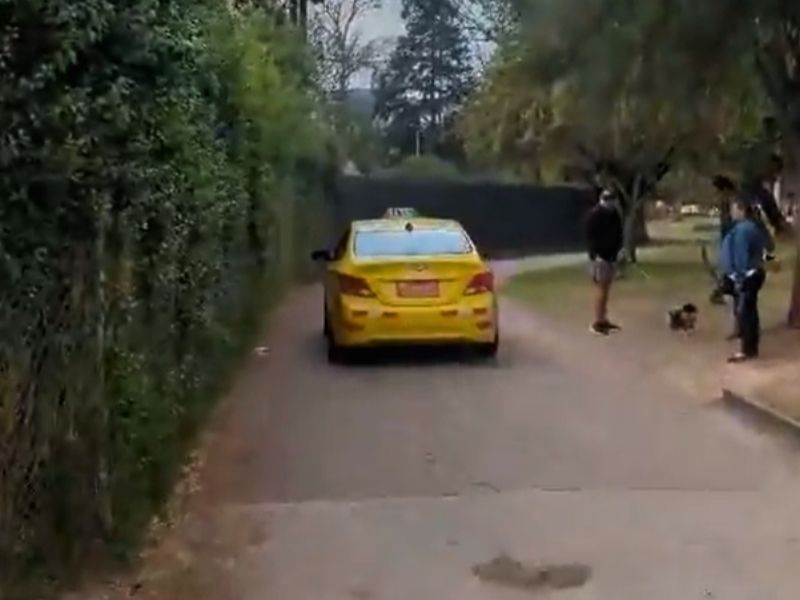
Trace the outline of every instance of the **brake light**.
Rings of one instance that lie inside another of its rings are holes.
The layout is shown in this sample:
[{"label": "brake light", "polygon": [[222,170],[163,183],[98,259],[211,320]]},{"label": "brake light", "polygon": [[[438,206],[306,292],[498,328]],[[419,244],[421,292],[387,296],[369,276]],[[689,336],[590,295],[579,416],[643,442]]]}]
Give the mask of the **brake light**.
[{"label": "brake light", "polygon": [[475,275],[465,290],[465,295],[475,295],[488,293],[492,293],[494,290],[494,277],[493,273],[488,271]]},{"label": "brake light", "polygon": [[374,297],[374,294],[365,280],[361,278],[340,274],[339,277],[339,289],[342,294],[348,296],[354,296],[367,298],[370,297]]}]

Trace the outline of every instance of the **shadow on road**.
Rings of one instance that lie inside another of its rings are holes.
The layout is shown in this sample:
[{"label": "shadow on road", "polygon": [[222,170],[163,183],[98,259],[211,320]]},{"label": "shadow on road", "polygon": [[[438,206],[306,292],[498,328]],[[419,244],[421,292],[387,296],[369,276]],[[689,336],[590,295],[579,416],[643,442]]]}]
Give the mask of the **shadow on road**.
[{"label": "shadow on road", "polygon": [[336,365],[345,368],[409,368],[453,366],[476,368],[496,368],[500,365],[499,358],[487,359],[466,348],[455,346],[429,347],[420,346],[413,347],[397,347],[368,349],[355,351],[349,356],[346,365]]},{"label": "shadow on road", "polygon": [[[491,369],[501,367],[507,358],[502,351],[500,356],[493,358],[483,357],[470,348],[456,345],[444,345],[442,346],[403,346],[359,349],[349,352],[345,364],[331,365],[331,368],[354,369],[379,368],[417,368],[451,366]],[[315,355],[321,363],[326,361],[326,353],[325,342],[316,336],[309,340],[308,347],[309,353]]]}]

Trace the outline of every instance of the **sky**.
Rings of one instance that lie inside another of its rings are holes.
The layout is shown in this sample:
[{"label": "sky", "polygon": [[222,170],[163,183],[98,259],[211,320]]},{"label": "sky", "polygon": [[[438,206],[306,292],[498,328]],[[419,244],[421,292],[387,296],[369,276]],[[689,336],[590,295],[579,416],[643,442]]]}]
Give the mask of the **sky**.
[{"label": "sky", "polygon": [[401,16],[401,0],[383,0],[383,7],[372,14],[364,20],[362,27],[365,36],[371,39],[397,36],[403,33],[403,22]]},{"label": "sky", "polygon": [[[394,39],[403,34],[404,30],[403,20],[401,14],[401,6],[402,0],[382,0],[382,7],[365,17],[360,24],[361,31],[366,39],[371,40]],[[357,88],[370,88],[372,73],[368,71],[358,74],[353,82],[353,86]],[[493,49],[488,46],[483,46],[479,51],[483,58],[487,58]]]},{"label": "sky", "polygon": [[[360,28],[366,40],[379,40],[396,38],[404,33],[403,21],[401,14],[401,0],[382,0],[382,7],[366,16],[360,24]],[[352,83],[354,88],[367,88],[371,87],[372,71],[365,71],[358,74]]]}]

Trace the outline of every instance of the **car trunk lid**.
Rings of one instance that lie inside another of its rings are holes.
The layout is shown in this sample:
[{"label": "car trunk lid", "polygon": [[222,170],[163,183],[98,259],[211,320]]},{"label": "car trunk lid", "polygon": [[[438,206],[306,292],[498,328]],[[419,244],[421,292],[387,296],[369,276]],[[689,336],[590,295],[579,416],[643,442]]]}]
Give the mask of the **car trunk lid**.
[{"label": "car trunk lid", "polygon": [[438,306],[456,303],[462,297],[475,276],[487,271],[481,260],[475,255],[452,259],[444,258],[427,258],[377,261],[358,264],[354,274],[364,279],[380,301],[388,306]]}]

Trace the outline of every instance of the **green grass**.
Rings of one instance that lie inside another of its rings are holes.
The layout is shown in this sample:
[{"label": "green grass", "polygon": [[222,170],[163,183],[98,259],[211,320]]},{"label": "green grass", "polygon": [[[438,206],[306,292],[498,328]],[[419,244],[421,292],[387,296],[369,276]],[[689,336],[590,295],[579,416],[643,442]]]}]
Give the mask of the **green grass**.
[{"label": "green grass", "polygon": [[[699,249],[675,246],[646,255],[640,264],[630,266],[614,286],[614,296],[618,298],[641,299],[651,298],[659,303],[687,302],[687,292],[694,296],[701,294],[707,297],[711,288],[712,280],[701,261]],[[507,293],[514,297],[528,301],[540,309],[559,315],[567,315],[579,305],[586,305],[592,291],[588,264],[523,274],[513,279],[507,289]]]}]

